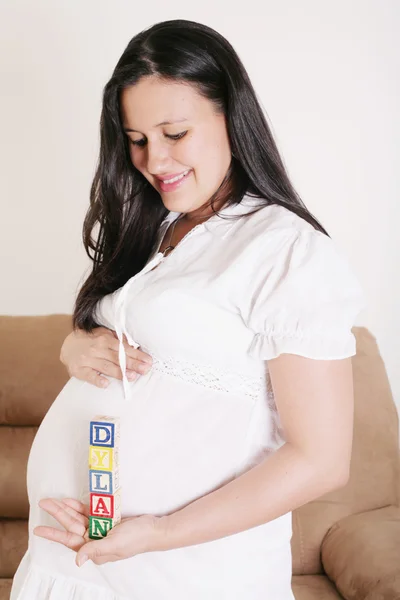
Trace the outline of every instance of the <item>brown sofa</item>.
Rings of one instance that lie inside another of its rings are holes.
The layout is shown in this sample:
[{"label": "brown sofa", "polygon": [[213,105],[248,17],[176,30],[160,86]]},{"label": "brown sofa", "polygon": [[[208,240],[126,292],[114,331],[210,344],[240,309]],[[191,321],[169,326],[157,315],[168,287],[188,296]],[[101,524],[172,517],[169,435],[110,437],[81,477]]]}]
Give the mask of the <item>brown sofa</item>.
[{"label": "brown sofa", "polygon": [[[293,512],[293,590],[297,600],[400,600],[400,462],[397,415],[384,366],[374,338],[367,329],[354,327],[358,353],[353,359],[356,412],[351,477],[347,486],[306,505]],[[0,317],[0,542],[0,600],[8,599],[12,577],[27,545],[27,525],[28,507],[25,478],[28,453],[37,428],[46,411],[67,379],[66,371],[58,359],[62,341],[72,327],[70,315],[51,315],[38,317]],[[269,598],[267,589],[264,600],[281,600]]]}]

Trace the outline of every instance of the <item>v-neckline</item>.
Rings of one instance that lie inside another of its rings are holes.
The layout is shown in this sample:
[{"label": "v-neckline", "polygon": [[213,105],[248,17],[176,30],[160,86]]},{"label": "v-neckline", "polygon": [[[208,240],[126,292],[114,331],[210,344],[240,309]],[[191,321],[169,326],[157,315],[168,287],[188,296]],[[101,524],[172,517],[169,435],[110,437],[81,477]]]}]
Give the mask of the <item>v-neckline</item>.
[{"label": "v-neckline", "polygon": [[[170,252],[166,255],[163,254],[169,247],[168,245],[164,250],[164,251],[160,251],[160,249],[166,233],[169,227],[168,226],[164,234],[161,234],[161,238],[157,246],[156,251],[152,260],[154,260],[157,256],[161,254],[162,258],[155,267],[151,268],[149,272],[156,270],[159,266],[167,260],[170,255],[175,254],[175,252],[179,246],[199,228],[209,221],[209,218],[208,220],[198,224],[193,227],[187,232]],[[175,221],[171,220],[172,221],[168,221],[169,225],[170,225]]]}]

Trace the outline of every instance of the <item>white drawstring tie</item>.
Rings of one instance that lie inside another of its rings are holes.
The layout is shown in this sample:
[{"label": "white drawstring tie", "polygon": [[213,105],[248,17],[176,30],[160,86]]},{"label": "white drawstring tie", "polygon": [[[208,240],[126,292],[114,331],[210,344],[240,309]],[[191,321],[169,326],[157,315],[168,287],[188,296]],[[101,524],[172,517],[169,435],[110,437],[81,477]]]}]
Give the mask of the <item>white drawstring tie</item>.
[{"label": "white drawstring tie", "polygon": [[130,279],[127,282],[123,287],[117,297],[115,307],[115,313],[116,331],[119,341],[119,363],[121,368],[124,393],[125,400],[129,398],[129,383],[126,373],[126,355],[123,343],[123,336],[125,335],[130,346],[137,348],[141,345],[135,341],[126,330],[126,316],[125,303],[132,283],[138,278],[157,266],[165,258],[162,252],[158,252],[145,266],[144,268]]}]

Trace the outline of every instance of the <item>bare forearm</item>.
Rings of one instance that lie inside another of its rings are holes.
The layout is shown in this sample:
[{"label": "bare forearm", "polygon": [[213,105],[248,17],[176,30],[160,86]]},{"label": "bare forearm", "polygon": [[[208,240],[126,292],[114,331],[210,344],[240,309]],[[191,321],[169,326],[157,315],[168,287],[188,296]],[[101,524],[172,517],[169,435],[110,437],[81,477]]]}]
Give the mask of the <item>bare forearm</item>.
[{"label": "bare forearm", "polygon": [[176,512],[161,518],[159,523],[163,550],[203,543],[240,532],[272,520],[342,485],[340,479],[317,467],[308,460],[296,449],[289,444],[285,444],[276,452],[261,463],[222,487],[200,498]]}]

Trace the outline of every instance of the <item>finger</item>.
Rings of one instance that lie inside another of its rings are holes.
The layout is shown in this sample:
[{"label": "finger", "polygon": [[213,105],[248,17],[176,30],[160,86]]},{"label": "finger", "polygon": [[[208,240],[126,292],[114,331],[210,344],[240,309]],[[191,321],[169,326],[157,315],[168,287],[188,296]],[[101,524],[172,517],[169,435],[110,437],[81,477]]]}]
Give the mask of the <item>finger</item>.
[{"label": "finger", "polygon": [[[125,353],[127,360],[133,360],[140,361],[139,355],[140,356],[139,352],[135,349],[128,345],[124,345]],[[115,348],[110,348],[108,352],[107,358],[114,364],[119,365],[119,343],[117,343]],[[104,353],[102,357],[104,359]]]},{"label": "finger", "polygon": [[113,334],[107,334],[103,336],[99,336],[93,343],[93,347],[97,349],[101,355],[106,350],[118,351],[119,343],[118,335],[114,332],[109,332]]},{"label": "finger", "polygon": [[38,505],[52,516],[68,531],[83,537],[85,534],[86,529],[82,522],[69,514],[65,509],[61,501],[51,498],[41,499]]},{"label": "finger", "polygon": [[[144,362],[152,365],[152,356],[140,349],[140,347],[136,348],[132,347],[128,342],[126,337],[124,334],[123,339],[123,343],[126,355],[128,357],[138,361]],[[111,359],[113,363],[119,365],[119,342],[118,337],[115,338],[108,336],[104,341],[103,339],[103,344],[101,356],[103,357],[105,348],[109,349],[112,353],[112,357]]]},{"label": "finger", "polygon": [[33,533],[38,536],[46,539],[60,543],[73,550],[78,551],[85,544],[83,537],[75,533],[68,531],[64,531],[56,529],[51,527],[45,526],[38,526],[34,528]]},{"label": "finger", "polygon": [[[153,361],[152,359],[148,360],[148,358],[144,359],[144,353],[138,354],[138,351],[132,351],[132,348],[130,353],[126,353],[126,364],[128,369],[138,372],[142,373],[143,372],[147,372],[152,365]],[[147,371],[141,371],[142,366]]]},{"label": "finger", "polygon": [[151,365],[153,362],[152,356],[138,348],[136,349],[128,345],[128,346],[129,347],[125,348],[127,356],[128,357]]},{"label": "finger", "polygon": [[121,559],[118,556],[114,555],[105,555],[101,557],[94,559],[92,562],[97,565],[102,565],[109,562],[115,562]]},{"label": "finger", "polygon": [[66,504],[74,510],[88,518],[90,514],[90,509],[88,508],[90,507],[76,499],[72,498],[65,498],[61,501]]},{"label": "finger", "polygon": [[[149,369],[152,368],[150,364],[141,360],[129,357],[126,353],[126,364],[127,372],[134,373],[144,374],[148,373]],[[107,365],[103,365],[103,370],[101,371],[105,374],[110,375],[118,379],[122,379],[122,372],[119,366],[117,367],[115,367],[115,371],[111,374],[111,370],[106,371]],[[117,352],[114,353],[113,360],[117,361],[119,365],[119,357]],[[93,361],[92,365],[101,365],[101,363]],[[101,369],[101,366],[98,366],[99,370]]]},{"label": "finger", "polygon": [[[88,363],[88,359],[94,359],[107,360],[113,363],[117,366],[119,365],[118,357],[119,345],[119,340],[109,333],[108,334],[100,335],[92,340],[89,351],[86,352],[85,361],[85,367]],[[94,366],[92,363],[90,366]]]},{"label": "finger", "polygon": [[79,379],[86,381],[100,388],[108,388],[110,381],[105,377],[97,370],[90,367],[82,367],[77,372],[75,376]]},{"label": "finger", "polygon": [[88,519],[83,515],[78,513],[73,509],[66,505],[64,505],[64,509],[66,512],[68,514],[75,519],[81,523],[85,529],[86,530],[88,526]]},{"label": "finger", "polygon": [[[152,362],[152,356],[142,350],[140,346],[135,347],[130,345],[125,335],[123,335],[123,343],[126,354],[132,358],[151,364]],[[112,350],[118,353],[119,349],[119,341],[117,341],[116,345],[112,344],[111,346]]]},{"label": "finger", "polygon": [[127,358],[126,365],[127,363],[127,370],[137,373],[142,374],[146,374],[150,371],[152,367],[150,364],[137,360],[131,358]]},{"label": "finger", "polygon": [[113,377],[118,379],[121,375],[121,369],[117,358],[117,363],[114,363],[114,357],[110,351],[106,351],[109,353],[107,357],[104,356],[100,357],[93,357],[86,361],[85,367],[89,367],[100,373],[104,375]]},{"label": "finger", "polygon": [[116,546],[115,539],[113,542],[112,536],[108,536],[100,540],[90,541],[81,546],[76,557],[76,562],[77,566],[82,566],[86,560],[91,560],[96,564],[103,564],[97,561],[109,562],[110,558],[108,557],[114,557],[113,560],[118,560],[118,556],[116,552]]},{"label": "finger", "polygon": [[72,507],[66,502],[62,501],[63,502],[64,510],[72,517],[79,521],[85,527],[85,531],[88,527],[88,518],[86,515]]}]

